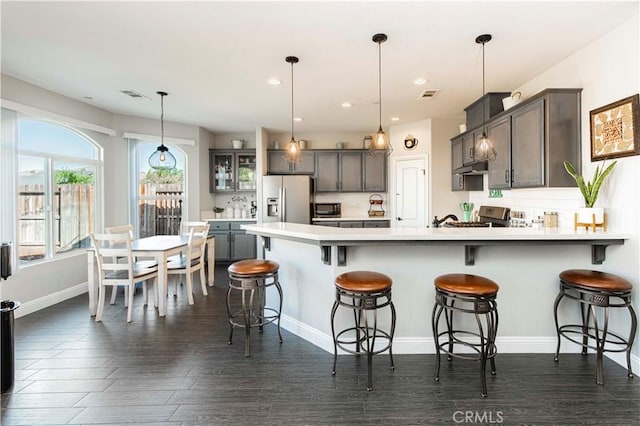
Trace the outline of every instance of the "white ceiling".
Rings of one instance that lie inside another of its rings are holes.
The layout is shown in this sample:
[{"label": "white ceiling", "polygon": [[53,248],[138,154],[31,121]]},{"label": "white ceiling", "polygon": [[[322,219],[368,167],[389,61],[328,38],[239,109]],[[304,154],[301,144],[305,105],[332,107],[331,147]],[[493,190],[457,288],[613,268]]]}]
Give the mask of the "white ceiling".
[{"label": "white ceiling", "polygon": [[[215,133],[253,132],[257,125],[278,133],[290,132],[291,97],[290,65],[284,61],[286,56],[297,55],[301,60],[294,68],[295,115],[305,119],[295,125],[296,133],[329,132],[372,132],[378,129],[378,74],[377,45],[370,38],[379,31],[388,34],[388,41],[382,44],[382,125],[388,127],[392,116],[400,117],[399,124],[429,118],[462,117],[462,110],[482,95],[481,45],[474,43],[477,35],[490,32],[494,39],[485,46],[487,91],[511,91],[638,13],[638,0],[632,1],[504,2],[396,2],[390,1],[326,2],[180,2],[119,1],[105,2],[1,2],[2,73],[111,112],[149,118],[160,118],[160,98],[155,94],[159,89],[170,93],[165,100],[165,120],[201,126]],[[419,93],[427,89],[438,89],[435,98],[418,100]],[[127,88],[147,96],[135,99],[119,93]],[[285,82],[279,86],[267,85],[267,79],[275,77]],[[427,79],[427,85],[417,86],[412,82],[419,77]],[[344,100],[354,104],[348,111],[339,106]]]}]

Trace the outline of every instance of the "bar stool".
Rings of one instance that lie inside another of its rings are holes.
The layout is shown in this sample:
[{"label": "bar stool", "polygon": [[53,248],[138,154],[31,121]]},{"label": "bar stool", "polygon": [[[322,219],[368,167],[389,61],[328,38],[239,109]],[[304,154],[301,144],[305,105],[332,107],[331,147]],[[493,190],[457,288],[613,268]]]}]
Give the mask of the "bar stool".
[{"label": "bar stool", "polygon": [[[250,357],[250,329],[257,326],[262,333],[264,325],[277,321],[279,340],[282,344],[282,338],[280,330],[280,316],[283,300],[283,294],[278,278],[279,264],[270,260],[250,259],[236,262],[227,267],[230,280],[226,300],[230,329],[228,344],[232,344],[234,327],[240,327],[245,329],[245,357]],[[279,308],[265,307],[265,290],[274,285],[279,294]],[[233,291],[240,291],[241,307],[234,310],[231,300]]]},{"label": "bar stool", "polygon": [[[392,279],[383,274],[369,271],[354,271],[341,274],[335,278],[336,298],[331,313],[331,325],[334,347],[334,359],[332,375],[336,375],[337,354],[338,348],[352,354],[367,354],[368,373],[367,390],[372,391],[372,356],[388,350],[391,364],[389,369],[394,370],[392,346],[396,320],[396,311],[391,299]],[[335,325],[335,314],[340,305],[353,310],[355,325],[340,331],[336,334]],[[391,314],[391,323],[389,332],[378,329],[377,310],[389,306]],[[384,343],[376,345],[376,339],[381,339]],[[368,322],[372,316],[372,325]],[[353,349],[347,345],[355,345]]]},{"label": "bar stool", "polygon": [[[432,324],[436,350],[435,380],[439,382],[440,360],[441,351],[446,353],[449,361],[454,357],[464,359],[480,361],[481,396],[487,397],[486,372],[486,361],[490,360],[492,376],[496,374],[495,361],[497,350],[495,343],[498,324],[498,315],[496,299],[499,286],[491,280],[480,276],[468,274],[446,274],[435,278],[434,283],[436,291],[435,302],[432,317]],[[479,332],[455,329],[453,325],[453,312],[474,314]],[[454,353],[454,345],[459,345],[471,349],[473,353]],[[446,322],[446,331],[439,332],[439,322],[443,311]],[[473,341],[465,340],[465,336],[474,336]],[[441,337],[447,337],[441,344]]]},{"label": "bar stool", "polygon": [[[597,271],[570,269],[559,273],[560,285],[560,290],[554,304],[554,316],[558,340],[554,361],[558,362],[561,340],[561,336],[582,346],[582,354],[587,355],[587,348],[596,349],[596,382],[599,386],[604,384],[603,369],[603,352],[626,352],[628,371],[628,377],[633,378],[631,363],[631,350],[635,336],[637,325],[637,319],[636,314],[631,304],[631,294],[633,286],[629,281],[616,275]],[[608,330],[609,308],[627,308],[631,318],[631,330],[628,338],[623,337]],[[582,324],[568,324],[560,326],[558,318],[558,306],[564,297],[578,301],[580,308],[582,320]],[[597,307],[603,310],[603,323],[600,329],[598,322]],[[594,339],[595,347],[589,343],[589,339]]]}]

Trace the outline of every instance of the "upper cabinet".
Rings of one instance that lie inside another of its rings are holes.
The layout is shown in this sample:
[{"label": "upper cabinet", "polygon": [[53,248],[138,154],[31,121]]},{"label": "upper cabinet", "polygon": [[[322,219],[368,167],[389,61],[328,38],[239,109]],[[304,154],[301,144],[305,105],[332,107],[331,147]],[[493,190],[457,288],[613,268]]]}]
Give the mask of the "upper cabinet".
[{"label": "upper cabinet", "polygon": [[579,165],[581,161],[580,152],[580,99],[581,89],[547,89],[530,99],[508,110],[491,121],[488,126],[488,135],[497,153],[496,160],[488,162],[488,185],[490,189],[507,188],[557,187],[568,187],[575,186],[573,179],[564,169],[563,162],[567,161]]},{"label": "upper cabinet", "polygon": [[209,170],[210,178],[209,180],[210,192],[225,192],[256,191],[256,154],[254,150],[209,150]]},{"label": "upper cabinet", "polygon": [[302,150],[302,161],[299,163],[290,163],[286,161],[284,150],[268,150],[267,159],[268,159],[267,172],[269,174],[302,174],[311,175],[315,173],[315,153],[310,150]]},{"label": "upper cabinet", "polygon": [[316,170],[315,191],[320,192],[387,192],[387,156],[372,156],[365,150],[337,150],[335,151],[316,151]]}]

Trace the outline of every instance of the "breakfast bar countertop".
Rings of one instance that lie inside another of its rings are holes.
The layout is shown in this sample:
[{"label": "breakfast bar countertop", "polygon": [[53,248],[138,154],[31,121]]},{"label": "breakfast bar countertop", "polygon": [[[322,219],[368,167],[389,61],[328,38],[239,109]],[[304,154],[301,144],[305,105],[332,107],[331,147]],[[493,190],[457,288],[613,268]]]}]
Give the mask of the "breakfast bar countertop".
[{"label": "breakfast bar countertop", "polygon": [[548,228],[493,227],[471,228],[412,228],[406,227],[384,228],[343,228],[278,222],[262,224],[248,224],[240,226],[249,233],[261,236],[268,251],[271,238],[290,240],[321,246],[322,252],[323,263],[331,262],[331,247],[336,247],[338,254],[338,265],[346,266],[347,247],[371,245],[465,245],[465,264],[474,265],[476,248],[481,246],[534,245],[591,245],[592,264],[601,264],[605,259],[605,250],[610,245],[621,245],[631,237],[627,234],[601,231],[593,232],[582,229]]}]

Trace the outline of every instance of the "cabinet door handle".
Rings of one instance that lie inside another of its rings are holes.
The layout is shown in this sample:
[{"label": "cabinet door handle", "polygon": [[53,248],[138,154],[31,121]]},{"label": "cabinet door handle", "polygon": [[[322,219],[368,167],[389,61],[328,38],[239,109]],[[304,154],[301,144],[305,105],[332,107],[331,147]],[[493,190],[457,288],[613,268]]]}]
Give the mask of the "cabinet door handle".
[{"label": "cabinet door handle", "polygon": [[400,217],[397,217],[398,222],[399,221],[400,221],[404,220]]},{"label": "cabinet door handle", "polygon": [[509,170],[505,170],[504,177],[504,179],[505,183],[509,183]]},{"label": "cabinet door handle", "polygon": [[463,175],[459,175],[459,187],[462,188],[463,188],[464,185],[463,184],[464,180]]},{"label": "cabinet door handle", "polygon": [[472,159],[474,158],[474,147],[470,147],[469,150],[469,158]]},{"label": "cabinet door handle", "polygon": [[514,176],[515,178],[515,174],[513,169],[511,169],[511,182],[513,183],[515,181]]}]

